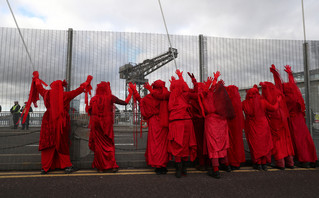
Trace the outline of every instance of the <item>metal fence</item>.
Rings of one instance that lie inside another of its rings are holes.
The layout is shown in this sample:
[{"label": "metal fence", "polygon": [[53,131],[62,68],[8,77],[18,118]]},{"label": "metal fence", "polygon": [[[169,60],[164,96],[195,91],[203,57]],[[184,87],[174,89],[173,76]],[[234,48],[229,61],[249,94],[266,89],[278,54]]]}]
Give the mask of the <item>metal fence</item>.
[{"label": "metal fence", "polygon": [[[123,126],[130,126],[134,125],[133,114],[133,112],[116,112],[114,115],[114,125]],[[8,128],[13,127],[13,117],[11,113],[9,112],[1,112],[0,115],[0,127],[4,128]],[[29,113],[30,117],[29,124],[30,127],[38,128],[41,127],[42,119],[44,113],[42,112],[38,112],[34,113]],[[75,113],[71,113],[70,116],[71,120],[76,120],[84,124],[82,125],[88,127],[89,123],[89,116],[86,114]],[[140,114],[138,112],[137,117],[140,117]],[[21,126],[21,121],[19,124],[20,128]]]},{"label": "metal fence", "polygon": [[[16,99],[22,104],[28,97],[33,70],[39,71],[40,78],[49,84],[55,80],[69,79],[70,89],[75,89],[86,80],[86,76],[90,74],[94,77],[92,83],[94,95],[96,85],[101,81],[110,81],[113,94],[124,100],[126,93],[124,80],[119,78],[119,67],[129,63],[139,63],[152,58],[167,51],[169,45],[165,34],[90,31],[72,31],[72,45],[70,45],[70,30],[51,30],[25,29],[21,30],[35,66],[31,66],[17,30],[13,28],[0,28],[0,103],[3,113],[0,114],[0,124],[1,128],[0,169],[7,169],[18,168],[22,164],[33,164],[22,156],[38,155],[37,147],[38,135],[42,114],[45,110],[42,97],[31,116],[31,127],[34,131],[26,132],[9,131],[9,128],[12,124],[12,118],[8,112]],[[284,65],[290,64],[302,93],[306,97],[304,73],[303,41],[293,40],[245,39],[211,37],[202,35],[194,36],[171,35],[172,46],[178,50],[177,67],[184,72],[184,77],[191,87],[191,82],[185,72],[193,72],[196,78],[205,80],[206,76],[212,76],[217,70],[221,72],[221,77],[227,85],[233,84],[238,86],[243,100],[245,94],[245,90],[262,81],[273,81],[269,68],[271,64],[275,64],[286,81],[287,76],[283,70]],[[319,148],[319,101],[319,41],[308,41],[308,57],[310,80],[309,105],[313,116],[312,123],[313,135],[317,148]],[[77,113],[71,116],[73,120],[80,122],[83,126],[81,130],[87,130],[88,118],[84,111],[84,95],[80,95],[73,100],[71,106]],[[114,120],[116,129],[120,131],[126,131],[120,127],[125,126],[128,132],[133,130],[132,125],[133,119],[132,112],[124,112],[124,106],[117,106],[118,110]],[[160,78],[165,81],[168,88],[170,76],[174,75],[175,69],[174,63],[171,62],[147,76],[150,83]],[[39,166],[39,155],[34,160],[33,168]],[[73,145],[81,145],[80,150],[88,145],[82,142]],[[81,156],[89,155],[87,149]],[[133,142],[132,137],[126,140]],[[74,138],[74,142],[82,140]],[[142,143],[140,149],[144,148]],[[26,170],[28,166],[23,166]]]}]

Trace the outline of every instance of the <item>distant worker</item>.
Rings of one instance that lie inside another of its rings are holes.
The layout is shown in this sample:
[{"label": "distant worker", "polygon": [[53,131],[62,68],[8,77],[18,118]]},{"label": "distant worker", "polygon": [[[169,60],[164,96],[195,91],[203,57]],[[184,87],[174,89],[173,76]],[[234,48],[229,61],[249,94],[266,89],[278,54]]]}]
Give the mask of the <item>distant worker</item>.
[{"label": "distant worker", "polygon": [[21,109],[20,112],[23,113],[23,116],[22,114],[21,120],[22,130],[26,129],[27,130],[29,129],[29,125],[30,115],[29,113],[32,112],[33,112],[32,107],[29,108],[29,110],[28,114],[26,115],[27,116],[25,121],[23,124],[23,117],[24,115],[25,117],[24,113],[26,113],[26,107],[27,103],[26,101],[24,105]]},{"label": "distant worker", "polygon": [[10,111],[13,117],[13,123],[14,125],[12,129],[17,129],[19,124],[18,121],[19,121],[20,113],[20,106],[18,102],[19,101],[14,101],[14,105],[11,107]]}]

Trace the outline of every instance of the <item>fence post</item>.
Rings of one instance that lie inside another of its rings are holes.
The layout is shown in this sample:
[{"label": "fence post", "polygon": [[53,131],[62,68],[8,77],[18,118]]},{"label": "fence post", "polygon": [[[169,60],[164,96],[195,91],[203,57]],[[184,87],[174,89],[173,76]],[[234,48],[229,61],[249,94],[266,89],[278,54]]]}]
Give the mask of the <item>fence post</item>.
[{"label": "fence post", "polygon": [[66,88],[66,91],[70,91],[71,89],[71,73],[72,57],[72,52],[73,36],[73,29],[71,28],[68,29],[68,33],[67,50],[67,54],[66,71],[66,80],[68,84]]},{"label": "fence post", "polygon": [[308,57],[308,43],[306,42],[304,42],[303,46],[303,50],[304,68],[304,79],[305,93],[305,97],[306,115],[306,123],[310,132],[311,136],[313,136],[312,123],[312,114],[310,106],[310,81],[309,74]]},{"label": "fence post", "polygon": [[207,79],[208,75],[207,57],[207,38],[200,34],[199,37],[199,69],[200,75],[199,73],[200,81],[201,82],[202,82]]}]

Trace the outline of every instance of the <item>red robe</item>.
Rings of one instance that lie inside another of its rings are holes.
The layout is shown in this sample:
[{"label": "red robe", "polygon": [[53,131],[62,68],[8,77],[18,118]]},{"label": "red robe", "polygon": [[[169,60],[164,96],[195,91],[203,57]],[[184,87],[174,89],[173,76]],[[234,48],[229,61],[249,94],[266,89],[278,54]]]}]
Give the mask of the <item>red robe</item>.
[{"label": "red robe", "polygon": [[169,117],[168,152],[172,155],[176,157],[180,157],[184,158],[190,156],[190,160],[194,161],[196,157],[196,152],[197,148],[196,143],[196,139],[193,124],[191,118],[190,110],[190,106],[188,102],[190,98],[196,98],[199,96],[195,93],[190,93],[187,87],[182,84],[186,83],[182,80],[176,80],[171,83],[176,87],[171,92],[169,100]]},{"label": "red robe", "polygon": [[267,118],[265,113],[267,108],[269,110],[274,110],[274,107],[268,103],[268,102],[261,98],[258,94],[255,98],[247,98],[243,103],[243,108],[245,115],[245,132],[247,140],[250,150],[252,160],[255,165],[260,158],[265,157],[269,164],[271,161],[271,153],[273,146],[271,133]]},{"label": "red robe", "polygon": [[[70,141],[69,137],[70,129],[70,118],[69,113],[70,105],[70,101],[84,91],[84,88],[80,87],[75,90],[67,92],[63,92],[63,97],[61,100],[63,107],[63,113],[58,116],[59,120],[57,121],[52,120],[52,115],[51,100],[58,100],[59,96],[52,96],[52,90],[45,90],[40,83],[37,87],[37,90],[44,99],[44,103],[47,109],[42,119],[41,129],[40,133],[39,150],[43,152],[41,152],[41,157],[42,169],[45,171],[52,170],[56,168],[61,168],[61,169],[72,166],[70,159],[69,149]],[[60,125],[55,125],[60,121]]]},{"label": "red robe", "polygon": [[272,83],[266,82],[262,86],[262,93],[265,98],[270,104],[274,105],[276,102],[276,98],[280,95],[283,99],[279,104],[279,108],[275,111],[266,111],[266,115],[268,120],[272,135],[273,147],[272,154],[277,161],[285,158],[289,156],[294,156],[294,151],[292,142],[292,138],[290,132],[288,123],[289,113],[285,101],[285,97],[278,88],[276,88]]},{"label": "red robe", "polygon": [[[228,115],[234,114],[232,105],[228,95],[223,85],[218,84],[213,86],[205,96],[203,102],[206,114],[205,119],[204,142],[204,155],[207,151],[210,159],[227,158],[227,150],[229,147],[229,129],[228,125],[227,120]],[[228,109],[226,108],[228,104]]]},{"label": "red robe", "polygon": [[114,95],[102,97],[99,94],[91,98],[89,109],[90,117],[90,128],[89,147],[94,153],[94,159],[91,167],[102,171],[109,169],[115,169],[119,168],[116,162],[115,155],[114,132],[113,128],[114,118],[113,110],[114,104],[127,105],[126,102],[119,99]]},{"label": "red robe", "polygon": [[243,115],[241,99],[238,91],[238,87],[234,86],[235,85],[231,85],[227,87],[226,86],[227,93],[228,93],[233,105],[236,117],[234,119],[228,120],[229,134],[229,140],[230,146],[228,150],[228,158],[230,165],[235,166],[240,166],[240,163],[245,162],[245,155],[243,139],[244,119]]},{"label": "red robe", "polygon": [[192,119],[194,127],[195,135],[196,135],[197,151],[197,157],[199,160],[199,165],[201,166],[205,166],[205,158],[203,149],[204,133],[204,124],[205,122],[200,105],[198,99],[192,99],[191,98],[190,103],[192,107]]},{"label": "red robe", "polygon": [[292,136],[296,159],[300,162],[316,162],[317,158],[316,149],[314,145],[314,143],[307,126],[305,122],[304,114],[303,114],[302,110],[301,105],[297,100],[297,99],[294,95],[286,94],[285,92],[286,98],[286,102],[290,115],[290,120],[289,124]]},{"label": "red robe", "polygon": [[147,95],[142,99],[140,101],[140,107],[141,113],[144,119],[147,120],[148,126],[147,149],[146,147],[145,157],[147,165],[157,168],[166,167],[169,159],[167,150],[168,140],[167,138],[168,134],[168,120],[166,122],[165,119],[168,119],[168,107],[167,105],[168,101],[169,93],[167,90],[166,94],[161,94],[159,90],[154,89],[152,93]]}]

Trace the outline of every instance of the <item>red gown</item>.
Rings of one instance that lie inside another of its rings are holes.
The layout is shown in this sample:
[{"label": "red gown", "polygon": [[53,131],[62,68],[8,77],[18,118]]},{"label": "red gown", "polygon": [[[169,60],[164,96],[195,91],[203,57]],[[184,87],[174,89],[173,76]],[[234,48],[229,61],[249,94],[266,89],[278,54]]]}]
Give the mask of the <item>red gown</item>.
[{"label": "red gown", "polygon": [[169,93],[165,87],[166,91],[164,94],[161,89],[154,89],[151,94],[146,95],[143,99],[140,100],[140,107],[141,113],[144,119],[147,120],[148,126],[147,149],[146,147],[145,157],[147,165],[157,168],[166,167],[169,159],[167,149],[168,141],[167,137],[168,135],[168,107],[167,105],[168,101]]},{"label": "red gown", "polygon": [[[295,154],[292,141],[291,132],[289,128],[289,113],[285,100],[286,102],[285,96],[283,92],[283,80],[282,80],[278,70],[275,68],[275,64],[270,67],[270,72],[273,74],[275,85],[271,83],[267,82],[261,83],[262,87],[262,93],[265,98],[269,103],[274,104],[277,96],[283,98],[279,104],[279,107],[277,111],[273,112],[267,112],[267,117],[269,121],[272,134],[274,147],[273,152],[274,157],[276,161],[276,165],[279,167],[287,166],[286,167],[294,167],[293,157]],[[294,96],[298,98],[298,95]]]},{"label": "red gown", "polygon": [[[286,91],[284,92],[286,96],[286,102],[289,112],[290,116],[290,120],[289,124],[292,136],[295,153],[295,157],[298,161],[303,163],[308,162],[316,162],[317,160],[316,147],[315,149],[314,143],[307,126],[305,122],[304,114],[302,110],[303,100],[301,96],[299,102],[296,95],[299,92],[293,92],[293,87],[288,85],[290,84],[285,82],[284,86]],[[289,87],[291,87],[291,91],[288,91]]]},{"label": "red gown", "polygon": [[229,140],[230,146],[227,153],[229,162],[231,166],[239,167],[241,163],[245,162],[245,155],[243,139],[244,119],[243,115],[241,99],[238,91],[238,87],[234,86],[235,85],[231,85],[227,87],[226,88],[227,92],[232,102],[234,108],[235,114],[236,117],[234,119],[228,120],[229,133]]},{"label": "red gown", "polygon": [[168,109],[169,107],[169,121],[168,148],[168,152],[172,155],[176,157],[181,158],[185,158],[189,156],[191,161],[194,161],[196,157],[197,147],[195,134],[190,112],[190,106],[188,102],[190,98],[196,98],[199,96],[195,93],[190,93],[188,88],[185,82],[181,80],[176,80],[172,82],[174,89],[171,89],[171,93],[170,95]]},{"label": "red gown", "polygon": [[114,104],[127,105],[126,102],[119,99],[115,96],[110,94],[101,94],[97,94],[91,99],[89,108],[90,118],[90,128],[89,147],[94,153],[94,159],[91,167],[102,171],[110,169],[115,169],[119,168],[116,162],[115,155],[114,132],[113,128],[114,118]]},{"label": "red gown", "polygon": [[[47,172],[49,169],[53,170],[57,168],[65,169],[64,168],[72,166],[70,159],[69,149],[70,141],[69,137],[70,129],[70,118],[69,114],[70,104],[69,104],[71,100],[83,92],[84,88],[80,87],[75,90],[67,92],[64,92],[62,86],[62,81],[56,81],[51,84],[59,84],[60,90],[60,94],[64,94],[61,98],[54,94],[53,95],[53,90],[45,90],[40,83],[37,86],[37,90],[44,99],[44,103],[47,109],[43,117],[41,126],[39,146],[39,151],[41,151],[41,159],[42,169]],[[55,115],[53,110],[52,104],[54,100],[58,100],[62,107],[60,115]],[[53,117],[58,118],[55,121]]]},{"label": "red gown", "polygon": [[233,117],[233,109],[231,102],[227,93],[223,85],[219,83],[213,88],[211,88],[205,96],[203,102],[206,114],[205,119],[204,142],[204,155],[207,151],[210,159],[227,158],[227,150],[229,147],[229,129],[227,121],[227,118]]},{"label": "red gown", "polygon": [[[255,164],[265,164],[271,162],[271,153],[273,146],[271,133],[268,121],[265,114],[266,110],[273,110],[277,108],[271,105],[260,96],[257,89],[253,88],[254,89],[249,90],[246,97],[246,100],[243,101],[243,108],[245,115],[245,132],[247,140],[250,150],[252,161]],[[254,95],[253,95],[252,91],[255,91]],[[263,162],[260,160],[265,160]],[[250,92],[252,93],[250,96]]]},{"label": "red gown", "polygon": [[206,163],[206,158],[204,155],[203,147],[204,133],[204,124],[205,122],[200,105],[198,99],[192,99],[191,98],[190,103],[192,107],[192,119],[194,127],[195,135],[196,135],[197,151],[197,157],[199,161],[199,165],[202,167],[204,167]]},{"label": "red gown", "polygon": [[277,162],[287,157],[294,156],[294,151],[292,142],[292,138],[290,132],[288,122],[289,113],[286,105],[284,96],[279,89],[275,87],[272,83],[268,82],[264,82],[262,85],[262,93],[265,98],[270,104],[274,105],[278,96],[280,96],[284,99],[279,103],[279,108],[275,111],[266,111],[266,115],[268,120],[272,135],[272,139],[274,148],[273,147],[272,154]]}]

